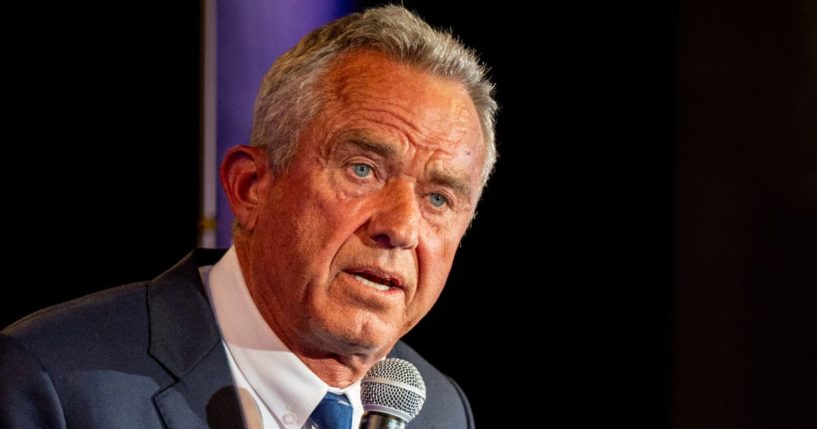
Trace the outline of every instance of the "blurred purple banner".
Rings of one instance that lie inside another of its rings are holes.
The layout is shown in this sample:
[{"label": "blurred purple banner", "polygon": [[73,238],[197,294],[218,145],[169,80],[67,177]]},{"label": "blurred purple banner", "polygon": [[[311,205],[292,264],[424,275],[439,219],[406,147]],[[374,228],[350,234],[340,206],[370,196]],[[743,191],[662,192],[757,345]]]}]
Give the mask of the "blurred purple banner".
[{"label": "blurred purple banner", "polygon": [[[321,0],[214,0],[216,4],[215,17],[216,70],[215,97],[209,97],[210,102],[215,101],[216,109],[216,173],[226,150],[233,145],[249,143],[254,100],[261,78],[276,57],[295,45],[300,38],[315,28],[350,11],[352,7],[352,0],[339,1]],[[217,225],[216,246],[227,247],[231,244],[231,228],[233,217],[225,196],[220,186],[216,184],[217,205],[215,214]]]}]

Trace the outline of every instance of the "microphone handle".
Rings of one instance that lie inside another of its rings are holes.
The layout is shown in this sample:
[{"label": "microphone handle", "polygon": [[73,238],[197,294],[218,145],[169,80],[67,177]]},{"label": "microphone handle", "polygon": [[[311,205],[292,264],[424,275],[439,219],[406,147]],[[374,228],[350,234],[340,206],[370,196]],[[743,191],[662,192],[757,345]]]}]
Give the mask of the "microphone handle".
[{"label": "microphone handle", "polygon": [[359,429],[406,429],[406,422],[398,417],[388,414],[375,411],[368,411],[363,415]]}]

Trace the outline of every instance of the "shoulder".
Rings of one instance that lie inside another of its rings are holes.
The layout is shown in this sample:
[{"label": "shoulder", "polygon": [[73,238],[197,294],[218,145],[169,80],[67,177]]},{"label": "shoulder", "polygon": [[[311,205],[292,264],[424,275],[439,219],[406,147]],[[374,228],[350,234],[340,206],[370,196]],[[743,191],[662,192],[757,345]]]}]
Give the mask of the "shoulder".
[{"label": "shoulder", "polygon": [[[175,266],[153,280],[116,287],[36,312],[0,331],[0,427],[160,427],[161,423],[153,401],[157,394],[177,382],[178,378],[216,349],[214,368],[207,376],[218,379],[230,370],[217,347],[218,333],[202,284],[198,266],[214,263],[221,253],[210,251],[194,251]],[[204,395],[210,386],[199,386],[191,395]]]},{"label": "shoulder", "polygon": [[426,400],[420,413],[408,426],[413,427],[430,428],[434,427],[458,429],[463,428],[473,428],[474,424],[470,405],[462,389],[449,377],[441,372],[408,345],[401,341],[396,344],[389,356],[406,360],[414,364],[422,376],[426,387]]},{"label": "shoulder", "polygon": [[[97,398],[97,404],[118,396],[125,389],[135,390],[135,378],[126,375],[135,373],[134,368],[143,368],[148,334],[145,300],[147,283],[137,283],[108,290],[44,309],[20,320],[0,331],[0,427],[65,427],[67,417],[63,407],[83,402],[85,398]],[[118,390],[111,388],[114,383],[120,386]]]},{"label": "shoulder", "polygon": [[92,330],[102,330],[115,328],[117,319],[131,319],[138,316],[138,311],[134,313],[134,308],[145,307],[145,299],[146,289],[149,282],[141,282],[108,289],[37,311],[23,318],[3,329],[3,333],[21,340],[30,340],[35,341],[43,336],[71,335],[77,333],[79,327],[95,328]]},{"label": "shoulder", "polygon": [[96,336],[103,331],[110,331],[121,327],[126,320],[129,324],[143,312],[138,310],[146,308],[145,301],[146,289],[149,282],[141,282],[109,289],[40,310],[21,319],[4,329],[3,333],[22,342],[35,344],[50,337]]},{"label": "shoulder", "polygon": [[2,333],[23,345],[37,356],[54,356],[61,361],[67,356],[76,356],[80,359],[104,353],[99,346],[122,353],[138,352],[143,355],[147,352],[152,323],[156,317],[169,318],[178,313],[186,313],[184,305],[190,305],[191,296],[205,302],[198,270],[198,266],[212,263],[220,257],[223,251],[197,249],[167,271],[152,280],[134,283],[105,290],[36,312],[3,329]]},{"label": "shoulder", "polygon": [[2,330],[2,334],[7,338],[24,347],[47,367],[60,367],[71,366],[72,362],[79,365],[90,357],[100,352],[100,346],[104,345],[106,350],[121,347],[134,347],[133,340],[146,339],[148,331],[148,320],[146,300],[146,290],[149,282],[141,282],[109,289],[41,310],[22,319]]}]

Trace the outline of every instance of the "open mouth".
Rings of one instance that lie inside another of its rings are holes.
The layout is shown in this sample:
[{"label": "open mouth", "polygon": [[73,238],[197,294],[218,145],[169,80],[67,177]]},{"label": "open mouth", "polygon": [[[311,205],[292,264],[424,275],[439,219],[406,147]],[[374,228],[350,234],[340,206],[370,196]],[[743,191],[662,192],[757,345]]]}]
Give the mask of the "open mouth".
[{"label": "open mouth", "polygon": [[348,272],[351,274],[358,280],[365,285],[380,291],[387,291],[393,288],[397,288],[402,286],[399,279],[386,273],[382,273],[369,270],[354,270]]}]

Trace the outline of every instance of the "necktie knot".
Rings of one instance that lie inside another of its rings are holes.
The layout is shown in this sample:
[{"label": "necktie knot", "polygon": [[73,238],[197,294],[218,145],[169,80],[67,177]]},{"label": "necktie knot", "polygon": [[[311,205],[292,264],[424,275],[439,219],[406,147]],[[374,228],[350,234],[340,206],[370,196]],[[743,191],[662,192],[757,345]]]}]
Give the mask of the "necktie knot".
[{"label": "necktie knot", "polygon": [[328,392],[310,416],[310,420],[316,429],[351,429],[353,408],[349,400],[345,394],[336,394]]}]

